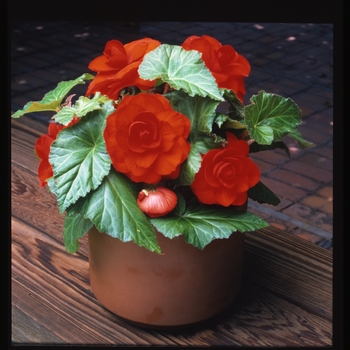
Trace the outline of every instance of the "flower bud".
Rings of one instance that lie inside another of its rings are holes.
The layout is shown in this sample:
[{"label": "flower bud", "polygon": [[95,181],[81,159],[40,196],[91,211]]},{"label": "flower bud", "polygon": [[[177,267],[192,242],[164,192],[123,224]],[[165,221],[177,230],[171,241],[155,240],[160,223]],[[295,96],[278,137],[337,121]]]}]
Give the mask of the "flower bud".
[{"label": "flower bud", "polygon": [[154,218],[166,215],[174,209],[177,203],[177,197],[175,193],[171,190],[162,186],[158,186],[153,189],[149,190],[143,189],[139,194],[137,199],[137,203],[142,211],[152,218]]}]

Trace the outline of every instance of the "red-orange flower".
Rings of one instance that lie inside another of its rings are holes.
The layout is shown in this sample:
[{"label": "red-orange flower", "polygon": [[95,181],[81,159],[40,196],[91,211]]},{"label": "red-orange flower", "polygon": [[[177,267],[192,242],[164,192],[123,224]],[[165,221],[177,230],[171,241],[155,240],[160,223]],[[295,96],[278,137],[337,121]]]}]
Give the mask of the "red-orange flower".
[{"label": "red-orange flower", "polygon": [[51,164],[49,162],[49,156],[51,144],[55,141],[60,130],[61,130],[76,123],[80,118],[75,117],[69,125],[65,126],[55,123],[50,123],[48,127],[48,134],[43,135],[38,138],[35,145],[35,151],[37,155],[40,159],[40,162],[38,168],[38,175],[40,182],[40,186],[43,187],[47,184],[47,179],[53,176],[53,172]]},{"label": "red-orange flower", "polygon": [[104,134],[107,149],[116,170],[123,173],[135,182],[143,182],[156,185],[161,179],[167,178],[174,179],[179,175],[180,165],[187,157],[190,150],[190,144],[186,141],[190,131],[190,121],[186,116],[173,110],[171,105],[164,96],[157,94],[147,94],[142,93],[132,96],[125,96],[118,105],[118,109],[107,118],[107,123]]},{"label": "red-orange flower", "polygon": [[187,50],[196,50],[202,53],[202,59],[215,78],[219,87],[229,89],[234,91],[243,104],[243,99],[246,92],[244,78],[248,76],[250,72],[250,65],[246,58],[236,52],[232,46],[228,45],[223,45],[214,38],[206,35],[201,36],[203,37],[195,36],[191,36],[184,41],[182,47]]},{"label": "red-orange flower", "polygon": [[200,169],[196,175],[191,187],[194,193],[200,202],[206,204],[218,204],[226,207],[232,205],[242,205],[247,201],[247,190],[258,183],[260,179],[260,170],[248,157],[249,147],[246,141],[240,140],[232,133],[226,133],[228,143],[224,149],[214,149],[205,154],[203,157]]},{"label": "red-orange flower", "polygon": [[89,86],[86,95],[89,95],[98,91],[112,99],[118,99],[121,90],[126,87],[131,86],[137,86],[138,88],[146,90],[154,86],[155,81],[147,81],[140,78],[138,74],[138,69],[141,62],[146,54],[160,45],[159,41],[148,38],[137,40],[124,45],[120,41],[114,40],[108,41],[105,47],[103,54],[90,62],[89,67],[90,70],[97,72],[96,76]]}]

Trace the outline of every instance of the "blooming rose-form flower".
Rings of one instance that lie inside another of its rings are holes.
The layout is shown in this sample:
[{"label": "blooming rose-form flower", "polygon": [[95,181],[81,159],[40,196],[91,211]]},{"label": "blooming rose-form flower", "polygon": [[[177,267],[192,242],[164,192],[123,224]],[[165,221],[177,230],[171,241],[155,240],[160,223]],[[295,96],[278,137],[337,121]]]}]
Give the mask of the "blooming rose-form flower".
[{"label": "blooming rose-form flower", "polygon": [[53,176],[53,172],[51,164],[49,162],[49,156],[51,144],[56,140],[59,131],[74,124],[78,122],[79,118],[74,117],[71,123],[66,126],[61,125],[56,123],[50,123],[48,127],[48,134],[43,135],[38,138],[35,145],[35,151],[37,155],[40,159],[38,170],[38,175],[40,182],[40,186],[43,187],[47,184],[46,180]]},{"label": "blooming rose-form flower", "polygon": [[224,149],[213,149],[206,153],[202,158],[201,168],[195,176],[193,183],[191,184],[191,188],[200,202],[206,204],[218,204],[226,207],[232,205],[243,205],[247,199],[247,190],[258,183],[260,179],[260,170],[248,157],[249,147],[246,141],[240,140],[232,133],[226,133],[228,143]]},{"label": "blooming rose-form flower", "polygon": [[219,88],[226,88],[234,91],[243,104],[243,99],[246,92],[244,78],[249,75],[251,68],[247,59],[236,52],[232,46],[228,45],[222,45],[219,41],[212,37],[205,35],[201,37],[197,36],[191,36],[184,41],[182,47],[187,50],[196,50],[202,53],[202,59],[215,78]]},{"label": "blooming rose-form flower", "polygon": [[138,69],[141,62],[146,54],[160,45],[159,41],[148,38],[137,40],[124,45],[120,41],[114,40],[108,41],[105,47],[103,54],[90,62],[89,69],[98,73],[90,84],[87,90],[87,96],[98,91],[114,100],[118,99],[120,92],[123,88],[130,86],[136,86],[142,90],[147,90],[154,86],[155,81],[147,81],[140,78],[138,74]]},{"label": "blooming rose-form flower", "polygon": [[175,179],[179,174],[181,164],[187,157],[190,150],[190,144],[186,141],[190,131],[190,121],[186,116],[173,110],[171,105],[164,96],[157,94],[147,94],[142,93],[132,96],[125,96],[118,105],[118,109],[107,118],[107,123],[104,134],[108,153],[116,170],[123,173],[133,181],[154,184],[165,178]]}]

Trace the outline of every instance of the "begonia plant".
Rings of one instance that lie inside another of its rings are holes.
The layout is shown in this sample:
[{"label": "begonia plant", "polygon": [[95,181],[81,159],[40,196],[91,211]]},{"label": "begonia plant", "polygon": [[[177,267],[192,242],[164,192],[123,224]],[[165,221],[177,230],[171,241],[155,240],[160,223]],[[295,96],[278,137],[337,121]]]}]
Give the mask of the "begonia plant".
[{"label": "begonia plant", "polygon": [[[282,148],[289,156],[289,149],[283,141],[284,136],[293,137],[301,147],[310,147],[310,143],[304,140],[297,129],[301,122],[301,111],[291,99],[262,91],[251,97],[249,104],[244,106],[245,78],[249,76],[251,68],[248,60],[229,45],[223,45],[213,37],[204,35],[188,37],[181,46],[164,44],[149,37],[124,44],[117,40],[107,41],[103,54],[92,60],[88,67],[94,74],[86,73],[74,80],[61,82],[40,101],[30,102],[11,116],[17,118],[30,112],[53,111],[52,121],[48,127],[48,133],[36,140],[35,151],[40,161],[38,169],[39,182],[42,187],[47,186],[56,197],[60,213],[64,214],[64,241],[67,251],[74,253],[79,249],[79,239],[93,227],[125,242],[131,241],[152,251],[162,252],[155,235],[155,229],[171,239],[181,234],[187,242],[202,249],[213,240],[227,238],[236,231],[251,231],[266,227],[268,223],[245,209],[249,198],[260,203],[278,205],[280,199],[260,181],[260,169],[249,157],[250,153]],[[89,82],[85,95],[77,98],[69,92],[77,85]]]}]

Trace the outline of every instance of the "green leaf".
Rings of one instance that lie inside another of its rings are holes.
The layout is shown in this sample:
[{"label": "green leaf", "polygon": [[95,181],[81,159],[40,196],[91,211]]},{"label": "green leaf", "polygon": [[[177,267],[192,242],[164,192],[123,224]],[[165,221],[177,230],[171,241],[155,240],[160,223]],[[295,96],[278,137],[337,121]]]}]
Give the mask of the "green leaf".
[{"label": "green leaf", "polygon": [[248,190],[248,197],[258,202],[259,203],[265,203],[270,204],[276,206],[280,203],[280,199],[267,187],[260,181],[256,184],[256,185]]},{"label": "green leaf", "polygon": [[[186,208],[186,201],[182,193],[178,190],[176,190],[176,195],[178,200],[175,209],[173,210],[173,214],[180,216],[185,212]],[[187,186],[186,190],[190,189]],[[181,189],[184,190],[184,188]]]},{"label": "green leaf", "polygon": [[176,184],[181,185],[189,185],[193,182],[195,175],[199,170],[201,165],[202,159],[200,152],[198,148],[198,144],[193,144],[195,145],[192,145],[189,153],[187,158],[183,163],[181,166],[181,170],[179,176],[176,180]]},{"label": "green leaf", "polygon": [[104,178],[102,183],[96,190],[92,191],[83,199],[81,199],[70,208],[76,213],[80,213],[90,220],[100,232],[104,232],[115,238],[117,238],[124,242],[132,241],[152,251],[161,252],[160,248],[156,239],[155,231],[149,220],[138,206],[136,201],[139,191],[138,185],[134,183],[122,174],[113,170]]},{"label": "green leaf", "polygon": [[261,144],[265,144],[269,145],[270,144],[274,141],[274,137],[273,128],[270,128],[272,127],[266,125],[254,126],[254,129],[250,128],[248,123],[248,130],[250,134],[250,135],[257,143]]},{"label": "green leaf", "polygon": [[76,213],[70,213],[68,210],[64,220],[64,230],[63,234],[65,247],[68,252],[73,254],[79,250],[79,244],[78,240],[86,234],[93,226],[90,220],[86,219],[81,215]]},{"label": "green leaf", "polygon": [[29,113],[45,111],[52,111],[57,112],[60,106],[63,99],[68,93],[72,88],[79,84],[85,84],[84,80],[91,80],[95,77],[93,75],[86,73],[74,80],[60,82],[55,89],[49,92],[45,95],[41,101],[32,101],[27,103],[22,110],[19,110],[12,115],[12,118],[16,118],[20,117],[25,114]]},{"label": "green leaf", "polygon": [[102,109],[101,102],[105,102],[109,99],[103,95],[102,97],[98,91],[95,96],[91,99],[87,98],[89,97],[82,96],[78,99],[74,105],[64,106],[57,114],[52,117],[57,122],[64,125],[68,125],[72,120],[74,116],[81,117],[85,116],[88,113],[94,110]]},{"label": "green leaf", "polygon": [[167,83],[173,88],[177,90],[183,89],[192,97],[196,95],[204,97],[208,96],[216,100],[220,101],[224,100],[222,96],[223,91],[219,90],[215,79],[209,70],[201,59],[201,53],[195,50],[188,51],[179,46],[163,44],[146,54],[140,66],[138,71],[141,78],[147,80],[161,79],[162,81]]},{"label": "green leaf", "polygon": [[269,150],[280,149],[284,150],[290,159],[290,152],[288,146],[282,141],[276,141],[278,142],[273,142],[269,145],[261,145],[255,142],[254,142],[250,145],[249,152],[252,153]]},{"label": "green leaf", "polygon": [[216,116],[216,109],[220,102],[211,99],[207,97],[194,96],[194,97],[189,96],[182,91],[176,91],[165,95],[168,99],[172,105],[173,109],[187,116],[191,120],[191,125],[190,140],[194,141],[195,139],[200,138],[201,134],[205,134],[209,135],[211,133],[214,120]]},{"label": "green leaf", "polygon": [[231,90],[225,90],[224,95],[224,97],[229,104],[229,107],[227,115],[232,120],[242,120],[244,117],[244,106],[233,91]]},{"label": "green leaf", "polygon": [[201,165],[202,159],[202,154],[206,154],[210,150],[216,148],[221,148],[222,144],[225,140],[215,135],[212,137],[202,135],[201,139],[199,139],[192,143],[190,151],[187,158],[181,166],[181,170],[179,176],[174,182],[178,185],[189,185],[193,182],[195,175],[199,170]]},{"label": "green leaf", "polygon": [[215,119],[215,123],[217,124],[219,128],[226,129],[245,129],[247,126],[240,121],[231,119],[227,115],[220,113],[218,113]]},{"label": "green leaf", "polygon": [[48,185],[49,191],[57,197],[56,188],[56,186],[55,181],[53,175],[52,177],[46,180]]},{"label": "green leaf", "polygon": [[228,238],[232,232],[240,231],[243,232],[256,230],[268,226],[268,223],[251,213],[247,212],[239,212],[233,207],[227,207],[211,206],[198,204],[189,207],[182,215],[175,211],[171,214],[165,217],[151,219],[152,224],[166,237],[173,238],[181,234],[187,242],[201,249],[202,249],[214,239]]},{"label": "green leaf", "polygon": [[212,134],[212,127],[216,114],[216,108],[220,102],[211,99],[207,97],[204,98],[199,96],[191,97],[186,94],[182,91],[176,91],[165,95],[172,105],[173,109],[187,116],[191,122],[191,128],[188,140],[191,145],[191,149],[186,161],[182,164],[180,174],[176,182],[182,185],[190,185],[193,181],[195,175],[199,170],[202,159],[201,154],[205,154],[211,149],[221,147],[220,141],[224,141],[223,140]]},{"label": "green leaf", "polygon": [[103,135],[107,116],[111,114],[114,110],[111,101],[104,105],[102,110],[98,110],[91,112],[77,123],[68,128],[64,129],[60,131],[57,138],[52,144],[49,160],[52,165],[55,183],[55,192],[57,196],[58,204],[60,211],[62,212],[81,197],[84,197],[90,190],[95,189],[100,185],[104,176],[108,174],[111,166],[111,160],[107,153]]},{"label": "green leaf", "polygon": [[245,120],[251,137],[259,144],[270,144],[275,141],[281,141],[283,137],[288,135],[294,137],[295,130],[301,123],[301,112],[297,105],[289,98],[285,98],[278,95],[260,91],[259,94],[251,97],[252,104],[245,107]]},{"label": "green leaf", "polygon": [[218,126],[220,128],[222,127],[223,123],[225,123],[228,118],[229,117],[225,114],[221,113],[217,113],[215,120],[215,122]]},{"label": "green leaf", "polygon": [[301,148],[306,148],[314,146],[312,145],[314,144],[310,142],[303,139],[299,131],[295,130],[289,134],[289,136],[293,137],[298,143]]}]

